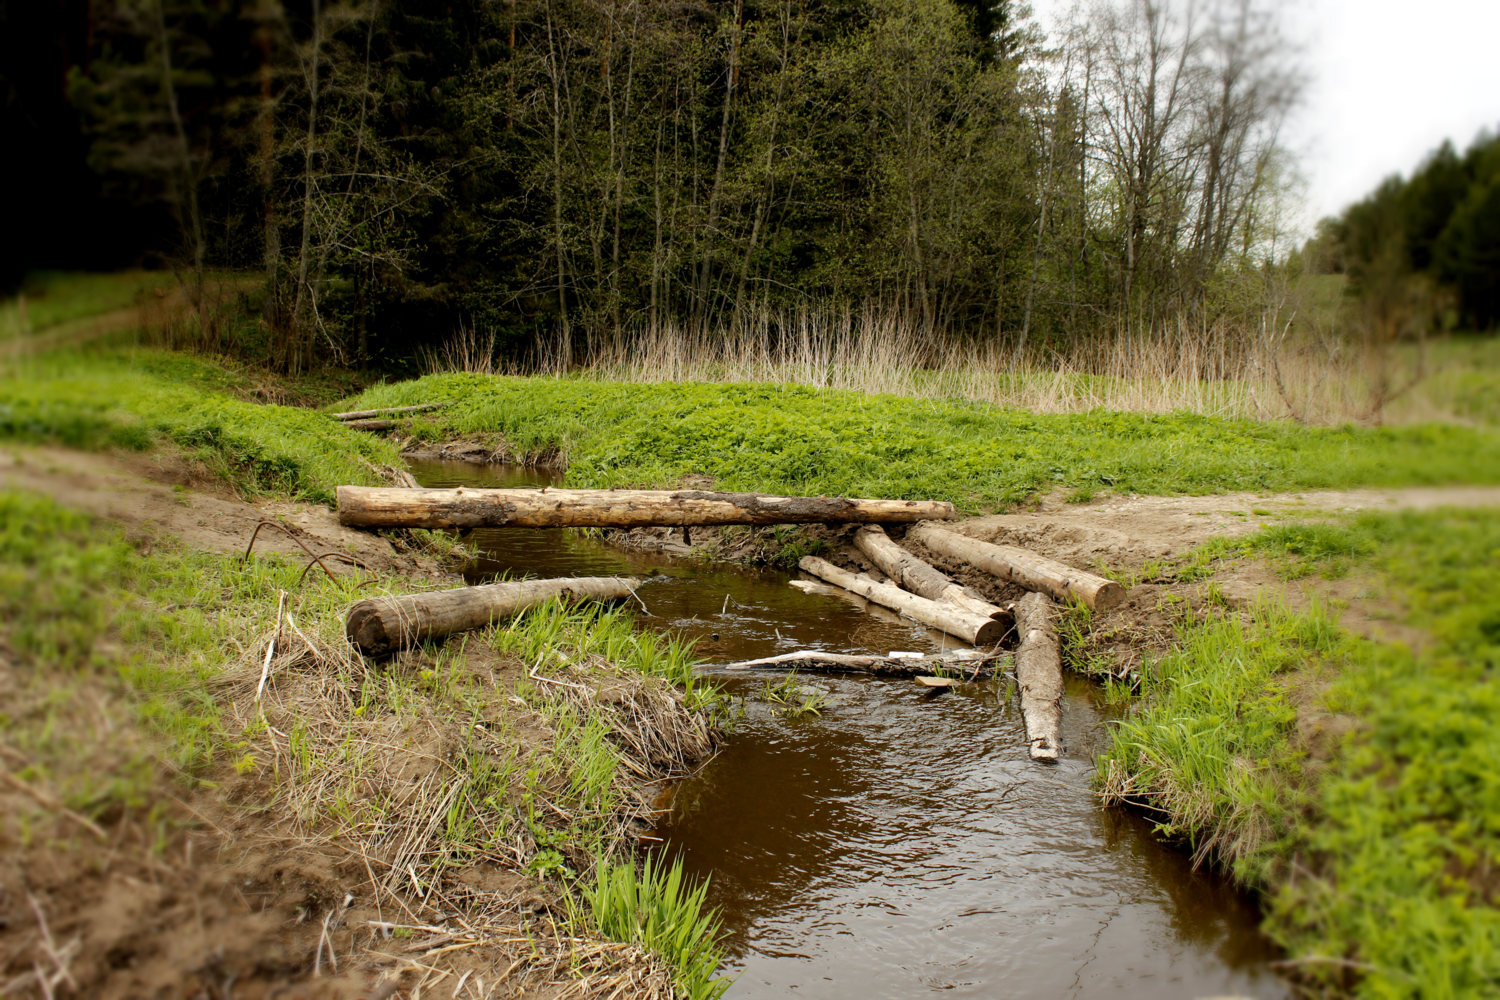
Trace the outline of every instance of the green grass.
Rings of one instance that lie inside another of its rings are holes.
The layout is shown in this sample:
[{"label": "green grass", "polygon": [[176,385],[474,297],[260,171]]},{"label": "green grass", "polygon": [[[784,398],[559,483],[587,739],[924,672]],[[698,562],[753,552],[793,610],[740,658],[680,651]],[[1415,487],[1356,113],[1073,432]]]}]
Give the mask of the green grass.
[{"label": "green grass", "polygon": [[503,438],[518,455],[560,448],[568,458],[567,483],[579,487],[669,486],[691,473],[710,475],[721,488],[808,494],[949,499],[971,513],[1011,505],[1056,487],[1082,497],[1096,492],[1170,494],[1500,481],[1500,431],[1441,425],[1382,428],[1317,428],[1178,415],[1160,416],[1099,411],[1069,415],[1043,415],[962,401],[935,401],[778,385],[622,384],[573,379],[522,378],[451,374],[374,387],[340,405],[359,408],[445,401],[452,406],[414,424],[419,436]]},{"label": "green grass", "polygon": [[[1264,530],[1248,548],[1315,564],[1354,559],[1375,569],[1403,608],[1400,619],[1425,637],[1418,649],[1354,638],[1335,630],[1321,607],[1299,615],[1262,607],[1245,623],[1218,617],[1186,627],[1175,652],[1143,671],[1143,699],[1117,729],[1114,745],[1100,762],[1106,788],[1158,808],[1165,829],[1208,849],[1269,895],[1268,931],[1286,946],[1299,973],[1324,986],[1370,997],[1500,997],[1500,697],[1493,678],[1500,663],[1500,510],[1360,514],[1346,525],[1306,532]],[[1295,732],[1298,709],[1355,719],[1353,730],[1324,750],[1327,759],[1314,768]]]},{"label": "green grass", "polygon": [[17,296],[0,301],[0,336],[34,333],[71,321],[135,305],[143,296],[176,287],[176,279],[170,271],[127,270],[119,272],[101,273],[39,271],[28,274]]},{"label": "green grass", "polygon": [[235,395],[247,385],[246,379],[219,365],[179,354],[144,351],[125,353],[64,353],[21,363],[0,378],[0,438],[86,449],[122,448],[141,451],[169,441],[205,462],[247,492],[283,495],[330,503],[339,484],[375,485],[383,482],[381,467],[401,464],[396,450],[381,438],[344,428],[323,414],[301,408],[259,404]]},{"label": "green grass", "polygon": [[657,954],[673,968],[681,995],[687,1000],[717,1000],[732,984],[732,980],[714,977],[724,958],[720,942],[721,932],[717,912],[705,909],[708,881],[693,885],[684,873],[681,858],[669,864],[648,854],[642,861],[639,872],[633,862],[614,864],[602,859],[596,867],[595,885],[584,890],[592,922],[606,936],[617,941],[639,944]]}]

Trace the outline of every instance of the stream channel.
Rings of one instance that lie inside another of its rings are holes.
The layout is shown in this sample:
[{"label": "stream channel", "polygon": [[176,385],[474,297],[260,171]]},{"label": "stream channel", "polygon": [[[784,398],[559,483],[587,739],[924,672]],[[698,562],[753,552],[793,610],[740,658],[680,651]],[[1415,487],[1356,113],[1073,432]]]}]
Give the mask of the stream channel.
[{"label": "stream channel", "polygon": [[[1056,765],[1030,761],[1013,683],[1002,680],[931,694],[906,680],[805,675],[801,681],[830,693],[821,717],[777,717],[760,691],[785,674],[720,675],[744,707],[722,750],[698,776],[676,786],[671,811],[654,831],[668,855],[681,854],[692,874],[711,878],[710,901],[724,919],[732,997],[904,998],[946,989],[958,996],[1034,998],[1137,997],[1145,998],[1286,997],[1289,991],[1267,966],[1278,954],[1258,930],[1260,912],[1252,900],[1214,872],[1194,872],[1186,854],[1153,838],[1149,822],[1125,810],[1100,808],[1088,788],[1109,713],[1091,683],[1070,676],[1063,708],[1065,755]],[[808,648],[860,653],[953,648],[954,640],[878,608],[791,588],[785,573],[620,549],[571,531],[481,529],[467,539],[481,554],[469,582],[498,576],[656,575],[640,593],[649,612],[639,624],[692,637],[708,666]],[[410,470],[424,486],[517,487],[561,482],[547,471],[414,460]]]}]

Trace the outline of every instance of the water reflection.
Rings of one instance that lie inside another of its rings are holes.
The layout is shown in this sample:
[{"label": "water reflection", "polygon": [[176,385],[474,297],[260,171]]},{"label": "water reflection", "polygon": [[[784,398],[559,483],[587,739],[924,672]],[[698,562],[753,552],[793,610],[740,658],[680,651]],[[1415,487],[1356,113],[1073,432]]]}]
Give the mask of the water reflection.
[{"label": "water reflection", "polygon": [[[1064,737],[1070,752],[1054,767],[1028,759],[1018,710],[1004,680],[934,696],[904,682],[865,678],[815,678],[834,698],[822,719],[778,719],[756,695],[764,679],[735,675],[725,680],[747,708],[722,753],[695,779],[677,786],[672,816],[657,831],[696,873],[712,876],[711,899],[723,912],[736,982],[729,996],[907,997],[933,989],[986,997],[1283,997],[1288,991],[1266,968],[1275,953],[1257,930],[1259,915],[1253,903],[1218,876],[1194,872],[1183,854],[1151,837],[1149,824],[1131,813],[1099,809],[1087,788],[1105,720],[1089,683],[1071,679],[1064,707]],[[709,662],[722,662],[811,647],[844,650],[935,649],[952,640],[888,613],[873,614],[859,603],[788,588],[785,574],[702,564],[613,549],[576,532],[503,529],[475,532],[470,541],[486,550],[474,580],[498,575],[655,574],[642,594],[652,615],[642,623],[693,635]],[[533,475],[449,463],[424,463],[412,470],[427,485],[528,485]]]}]

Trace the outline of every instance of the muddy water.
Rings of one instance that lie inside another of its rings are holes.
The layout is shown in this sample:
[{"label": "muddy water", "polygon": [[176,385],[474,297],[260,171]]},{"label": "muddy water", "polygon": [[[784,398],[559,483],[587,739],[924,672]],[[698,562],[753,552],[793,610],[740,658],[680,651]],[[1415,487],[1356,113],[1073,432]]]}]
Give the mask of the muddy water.
[{"label": "muddy water", "polygon": [[[671,815],[656,831],[667,851],[682,854],[693,872],[712,876],[711,897],[726,921],[734,997],[907,997],[940,989],[975,997],[1285,997],[1289,991],[1266,967],[1277,955],[1259,932],[1255,905],[1221,878],[1193,871],[1182,853],[1157,843],[1138,816],[1097,807],[1087,788],[1105,714],[1088,683],[1070,682],[1064,708],[1065,759],[1055,766],[1029,761],[1015,695],[1004,680],[932,696],[905,682],[829,677],[805,679],[829,692],[832,703],[818,719],[778,718],[758,694],[768,675],[725,677],[745,707],[724,750],[697,779],[678,786]],[[655,574],[641,593],[650,614],[642,624],[695,636],[707,661],[726,662],[803,648],[868,651],[939,649],[953,640],[859,602],[803,593],[786,585],[787,575],[621,551],[575,533],[499,529],[475,532],[468,541],[485,554],[470,576],[476,581],[500,575]],[[529,485],[544,479],[534,473],[450,463],[413,463],[412,472],[426,485]]]}]

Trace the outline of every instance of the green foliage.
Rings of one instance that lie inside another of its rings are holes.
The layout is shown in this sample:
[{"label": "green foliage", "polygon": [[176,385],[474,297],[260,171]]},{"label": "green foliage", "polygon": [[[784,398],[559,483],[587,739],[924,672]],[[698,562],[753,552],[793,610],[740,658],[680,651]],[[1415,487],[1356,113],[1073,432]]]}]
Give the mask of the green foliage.
[{"label": "green foliage", "polygon": [[[1186,629],[1177,650],[1144,673],[1144,702],[1119,726],[1113,747],[1100,763],[1107,791],[1161,809],[1164,827],[1231,862],[1240,878],[1271,888],[1268,928],[1296,957],[1335,957],[1345,964],[1312,961],[1298,964],[1302,975],[1370,997],[1495,996],[1500,975],[1500,918],[1493,878],[1500,847],[1500,728],[1500,700],[1491,677],[1500,662],[1500,511],[1481,510],[1361,514],[1346,525],[1267,529],[1242,546],[1241,551],[1289,552],[1295,560],[1360,560],[1380,571],[1404,607],[1403,621],[1426,635],[1419,650],[1340,635],[1319,605],[1300,615],[1262,607],[1245,622],[1218,617]],[[1328,761],[1310,772],[1294,724],[1301,712],[1358,720],[1347,736],[1322,750]]]},{"label": "green foliage", "polygon": [[771,709],[774,714],[788,718],[799,718],[809,715],[820,716],[828,703],[828,692],[802,685],[794,669],[778,682],[767,680],[762,685],[762,698],[779,707]]},{"label": "green foliage", "polygon": [[516,378],[453,373],[375,387],[343,404],[355,408],[444,401],[454,404],[416,426],[418,435],[501,437],[518,456],[559,448],[568,456],[567,485],[580,487],[671,486],[690,473],[710,475],[721,488],[807,494],[949,499],[971,512],[1014,504],[1053,487],[1149,494],[1495,481],[1500,478],[1500,436],[1488,430],[1434,425],[1376,429],[1304,427],[1285,423],[1257,423],[1178,414],[1164,416],[1098,411],[1069,415],[1045,415],[956,400],[923,400],[781,385],[619,384],[576,379]]},{"label": "green foliage", "polygon": [[171,441],[248,492],[286,495],[330,503],[337,484],[375,485],[383,481],[378,467],[399,465],[397,451],[382,439],[346,428],[324,415],[299,408],[258,404],[233,396],[233,390],[244,388],[243,380],[216,364],[182,355],[143,351],[130,354],[62,354],[31,362],[0,379],[0,437],[88,449],[116,447],[142,451],[163,440]]},{"label": "green foliage", "polygon": [[714,977],[724,958],[720,940],[722,935],[717,911],[705,909],[708,880],[693,885],[685,875],[680,857],[669,865],[648,854],[638,870],[632,861],[617,864],[601,858],[596,865],[595,885],[583,889],[594,923],[601,933],[616,941],[640,944],[664,960],[675,971],[678,988],[685,1000],[718,1000],[732,984],[732,980]]}]

